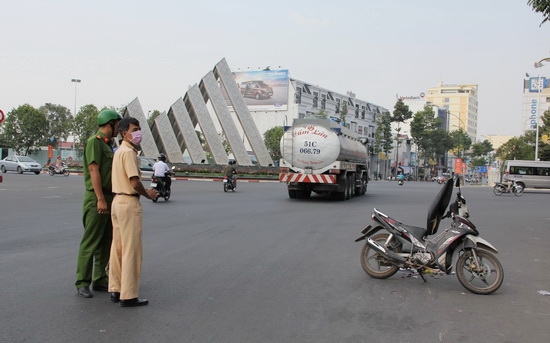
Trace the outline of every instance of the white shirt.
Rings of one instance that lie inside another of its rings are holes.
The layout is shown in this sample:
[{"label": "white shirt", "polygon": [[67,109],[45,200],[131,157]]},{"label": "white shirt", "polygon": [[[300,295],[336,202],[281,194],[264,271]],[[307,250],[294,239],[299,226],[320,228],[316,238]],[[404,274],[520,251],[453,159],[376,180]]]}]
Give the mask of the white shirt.
[{"label": "white shirt", "polygon": [[161,177],[167,176],[165,174],[165,173],[170,171],[169,167],[168,166],[165,162],[158,160],[160,161],[156,162],[153,166],[154,176]]}]

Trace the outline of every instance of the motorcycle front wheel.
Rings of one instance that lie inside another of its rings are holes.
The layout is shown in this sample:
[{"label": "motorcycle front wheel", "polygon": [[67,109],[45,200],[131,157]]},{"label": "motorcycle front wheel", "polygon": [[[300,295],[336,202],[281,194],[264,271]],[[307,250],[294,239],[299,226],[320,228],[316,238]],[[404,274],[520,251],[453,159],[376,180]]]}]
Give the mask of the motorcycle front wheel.
[{"label": "motorcycle front wheel", "polygon": [[54,171],[50,169],[49,171],[49,175],[52,176],[56,175],[55,174]]},{"label": "motorcycle front wheel", "polygon": [[228,183],[226,182],[225,181],[223,186],[224,188],[224,192],[228,192]]},{"label": "motorcycle front wheel", "polygon": [[[388,278],[394,275],[399,269],[399,267],[393,264],[373,249],[365,242],[361,252],[361,266],[366,273],[373,278],[382,279]],[[386,245],[386,242],[389,236],[389,233],[379,233],[369,237],[382,246],[387,248],[397,253],[401,251],[401,246],[397,245],[391,248]]]},{"label": "motorcycle front wheel", "polygon": [[514,187],[513,190],[514,195],[519,196],[523,195],[524,189],[523,187],[518,185],[519,186]]},{"label": "motorcycle front wheel", "polygon": [[477,257],[477,263],[472,250],[469,250],[462,253],[457,262],[456,267],[456,274],[459,281],[464,287],[473,293],[485,295],[493,293],[502,285],[503,279],[503,269],[501,264],[495,256],[488,251],[480,250],[475,250]]},{"label": "motorcycle front wheel", "polygon": [[496,185],[493,187],[493,191],[495,195],[500,196],[503,192],[503,187],[499,186],[500,185]]}]

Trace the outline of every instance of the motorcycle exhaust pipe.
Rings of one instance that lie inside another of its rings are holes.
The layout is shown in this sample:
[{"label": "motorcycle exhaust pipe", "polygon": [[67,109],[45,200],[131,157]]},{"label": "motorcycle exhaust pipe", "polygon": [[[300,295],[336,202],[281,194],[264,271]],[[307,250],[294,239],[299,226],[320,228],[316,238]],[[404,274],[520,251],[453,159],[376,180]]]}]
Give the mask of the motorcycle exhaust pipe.
[{"label": "motorcycle exhaust pipe", "polygon": [[385,248],[369,237],[369,238],[366,239],[366,243],[373,249],[379,253],[383,255],[390,260],[397,263],[403,263],[407,262],[405,258],[392,251]]}]

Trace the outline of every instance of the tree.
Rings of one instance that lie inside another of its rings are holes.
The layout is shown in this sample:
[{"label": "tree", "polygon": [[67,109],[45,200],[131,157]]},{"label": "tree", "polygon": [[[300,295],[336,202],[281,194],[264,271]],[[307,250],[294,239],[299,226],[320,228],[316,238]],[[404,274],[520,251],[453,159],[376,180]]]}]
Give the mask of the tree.
[{"label": "tree", "polygon": [[531,131],[522,136],[518,137],[514,137],[509,140],[497,149],[495,156],[504,161],[507,160],[512,160],[516,159],[521,160],[534,160],[534,149],[535,133]]},{"label": "tree", "polygon": [[423,110],[415,113],[412,121],[411,122],[411,136],[414,142],[418,147],[421,156],[424,160],[424,166],[431,165],[436,165],[440,160],[453,146],[453,142],[449,133],[441,128],[441,119],[437,118],[431,106],[425,106]]},{"label": "tree", "polygon": [[[373,146],[373,151],[379,156],[380,152],[384,153],[387,160],[388,153],[392,152],[392,147],[393,137],[391,131],[391,117],[390,112],[384,112],[377,120],[377,125],[375,133],[375,140]],[[379,158],[378,163],[379,165]]]},{"label": "tree", "polygon": [[226,136],[225,137],[225,132],[222,132],[218,134],[219,136],[225,151],[227,155],[232,154],[232,149],[230,144]]},{"label": "tree", "polygon": [[407,120],[411,119],[413,116],[413,112],[409,110],[409,107],[401,100],[403,99],[398,99],[394,107],[392,122],[401,123],[405,122]]},{"label": "tree", "polygon": [[472,153],[470,154],[474,157],[486,156],[489,153],[494,150],[494,149],[491,142],[486,139],[483,142],[477,143],[472,144],[471,147]]},{"label": "tree", "polygon": [[314,115],[319,118],[326,119],[328,117],[328,113],[323,109],[320,110]]},{"label": "tree", "polygon": [[543,126],[539,128],[539,156],[538,156],[541,161],[550,161],[550,111],[545,111],[542,117]]},{"label": "tree", "polygon": [[483,157],[475,157],[471,159],[470,164],[470,168],[472,168],[480,166],[486,166],[488,163],[487,159],[486,159]]},{"label": "tree", "polygon": [[464,152],[469,149],[472,143],[471,139],[467,133],[461,128],[458,130],[456,130],[449,133],[452,143],[452,147],[454,156],[461,158],[465,157],[464,156]]},{"label": "tree", "polygon": [[544,17],[543,21],[541,22],[540,26],[546,22],[550,20],[550,1],[548,0],[528,0],[527,3],[536,13],[542,13]]},{"label": "tree", "polygon": [[348,112],[347,100],[346,102],[343,98],[342,103],[342,107],[340,111],[340,122],[338,122],[342,125],[345,125],[346,116]]},{"label": "tree", "polygon": [[2,141],[8,146],[14,149],[17,154],[27,155],[40,150],[43,142],[45,142],[48,131],[48,122],[45,114],[27,103],[7,113],[7,117],[4,123],[4,130],[2,134]]},{"label": "tree", "polygon": [[45,104],[38,109],[45,114],[48,121],[48,130],[46,135],[49,142],[43,142],[47,144],[53,142],[57,143],[51,145],[57,146],[60,141],[67,141],[69,135],[71,135],[74,127],[74,120],[69,109],[61,105],[57,105],[49,103]]},{"label": "tree", "polygon": [[150,128],[151,128],[153,124],[155,119],[161,114],[161,112],[157,110],[153,110],[155,111],[152,111],[148,119],[147,120],[149,127]]},{"label": "tree", "polygon": [[273,161],[277,161],[281,158],[280,143],[282,137],[284,133],[283,127],[277,126],[267,130],[264,134],[264,142],[267,149]]},{"label": "tree", "polygon": [[434,118],[435,114],[431,106],[425,106],[423,110],[415,113],[413,118],[410,124],[411,132],[411,136],[413,141],[417,146],[422,155],[424,156],[425,165],[429,157],[428,152],[430,149],[430,134],[435,128]]},{"label": "tree", "polygon": [[97,118],[100,111],[99,111],[95,105],[89,104],[80,108],[80,110],[76,116],[74,120],[74,131],[75,141],[80,143],[78,145],[80,149],[84,149],[84,145],[88,138],[94,134],[98,131],[98,125]]}]

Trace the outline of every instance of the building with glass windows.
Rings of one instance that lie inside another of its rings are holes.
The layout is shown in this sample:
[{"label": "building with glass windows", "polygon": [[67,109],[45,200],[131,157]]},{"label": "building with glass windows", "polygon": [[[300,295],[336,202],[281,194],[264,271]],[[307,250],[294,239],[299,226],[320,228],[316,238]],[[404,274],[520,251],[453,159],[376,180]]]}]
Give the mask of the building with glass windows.
[{"label": "building with glass windows", "polygon": [[473,142],[477,141],[478,107],[478,84],[445,84],[442,82],[438,82],[437,86],[428,89],[426,95],[426,101],[438,107],[447,109],[448,113],[448,131],[453,131],[461,129],[465,131],[470,137]]}]

